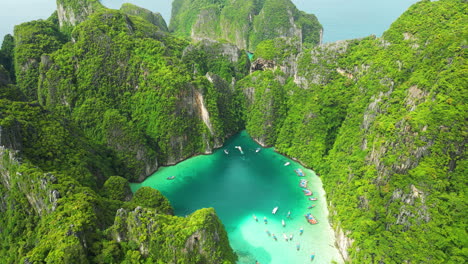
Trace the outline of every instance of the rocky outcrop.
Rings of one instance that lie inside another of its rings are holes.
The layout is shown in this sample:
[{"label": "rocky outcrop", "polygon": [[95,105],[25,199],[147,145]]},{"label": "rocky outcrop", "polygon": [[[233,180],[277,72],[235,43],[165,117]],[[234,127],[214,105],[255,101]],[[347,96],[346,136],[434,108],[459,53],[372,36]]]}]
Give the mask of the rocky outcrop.
[{"label": "rocky outcrop", "polygon": [[[0,146],[10,149],[18,151],[22,149],[22,142],[21,129],[20,125],[17,120],[12,120],[9,125],[0,125]],[[4,118],[0,113],[0,119]]]},{"label": "rocky outcrop", "polygon": [[24,174],[17,171],[21,163],[17,156],[17,152],[0,145],[0,183],[8,190],[13,188],[17,189],[22,193],[24,193],[30,205],[37,215],[43,216],[53,212],[57,207],[57,202],[60,197],[60,193],[51,186],[58,181],[52,173],[32,173]]},{"label": "rocky outcrop", "polygon": [[24,95],[30,100],[37,100],[38,96],[37,91],[39,76],[39,68],[42,55],[50,53],[60,48],[63,43],[62,35],[52,22],[48,21],[39,20],[28,22],[15,26],[14,32],[15,44],[15,50],[14,57],[17,85]]},{"label": "rocky outcrop", "polygon": [[[114,224],[112,228],[112,236],[118,243],[133,241],[139,245],[138,249],[142,255],[152,257],[166,263],[235,263],[236,257],[229,245],[226,232],[217,216],[212,208],[198,210],[186,218],[157,214],[154,210],[140,207],[138,207],[133,210],[128,210],[121,208],[117,212]],[[219,251],[221,254],[212,254]]]},{"label": "rocky outcrop", "polygon": [[251,66],[251,72],[258,71],[273,70],[275,67],[275,62],[271,60],[268,60],[260,58],[254,61]]},{"label": "rocky outcrop", "polygon": [[90,15],[103,8],[104,8],[98,0],[57,0],[57,13],[58,15],[60,28],[68,30],[73,27],[86,20]]},{"label": "rocky outcrop", "polygon": [[191,37],[193,40],[198,41],[205,39],[213,39],[211,40],[223,39],[235,44],[241,49],[245,49],[253,51],[260,42],[267,39],[272,39],[280,37],[289,38],[297,38],[302,43],[318,44],[320,41],[320,36],[322,28],[315,16],[298,10],[290,0],[278,0],[256,1],[252,0],[244,1],[238,1],[226,0],[217,2],[209,5],[199,0],[195,1],[179,0],[173,1],[173,9],[170,26],[170,30],[181,36]]},{"label": "rocky outcrop", "polygon": [[292,70],[294,78],[294,82],[299,86],[303,88],[307,88],[311,85],[315,84],[320,85],[325,85],[330,82],[336,73],[344,72],[344,69],[340,69],[337,64],[338,58],[345,54],[351,41],[339,41],[335,42],[323,44],[313,48],[311,50],[300,53],[297,57],[297,61]]},{"label": "rocky outcrop", "polygon": [[349,255],[348,250],[352,245],[354,241],[348,237],[350,233],[349,231],[345,233],[341,228],[339,228],[335,229],[336,246],[340,253],[342,257],[345,261],[349,261],[351,260]]},{"label": "rocky outcrop", "polygon": [[160,13],[155,13],[149,10],[134,5],[130,3],[125,3],[121,5],[120,11],[128,15],[131,15],[140,17],[144,19],[152,24],[156,26],[162,31],[163,31],[167,32],[168,30],[167,24]]}]

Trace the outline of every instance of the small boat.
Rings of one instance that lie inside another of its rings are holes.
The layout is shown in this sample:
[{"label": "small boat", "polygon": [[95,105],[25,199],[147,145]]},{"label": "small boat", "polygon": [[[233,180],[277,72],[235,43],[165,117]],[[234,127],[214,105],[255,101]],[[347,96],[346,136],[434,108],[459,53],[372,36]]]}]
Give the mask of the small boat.
[{"label": "small boat", "polygon": [[282,221],[282,225],[284,228],[286,224],[285,223],[284,218]]},{"label": "small boat", "polygon": [[307,180],[303,179],[301,179],[300,184],[299,183],[300,187],[305,188],[307,188],[308,182]]},{"label": "small boat", "polygon": [[297,242],[296,247],[297,251],[301,250],[300,249],[300,244],[298,243]]},{"label": "small boat", "polygon": [[293,234],[290,234],[289,240],[292,241],[293,239]]},{"label": "small boat", "polygon": [[315,257],[315,253],[313,252],[310,257],[311,259],[311,261],[313,261]]},{"label": "small boat", "polygon": [[257,153],[261,151],[261,148],[256,148],[255,152]]},{"label": "small boat", "polygon": [[273,239],[276,241],[277,241],[277,238],[275,234],[272,234]]},{"label": "small boat", "polygon": [[299,231],[300,231],[300,235],[302,235],[304,231],[302,226]]},{"label": "small boat", "polygon": [[316,205],[315,204],[310,206],[309,205],[308,209],[311,209],[315,207]]},{"label": "small boat", "polygon": [[292,212],[288,211],[287,218],[290,218],[291,213]]},{"label": "small boat", "polygon": [[315,201],[318,199],[315,197],[310,197],[309,200],[311,201]]},{"label": "small boat", "polygon": [[235,146],[235,148],[236,148],[241,152],[239,153],[244,154],[243,150],[242,150],[241,146]]},{"label": "small boat", "polygon": [[290,162],[287,162],[283,165],[285,166],[289,166],[290,164]]},{"label": "small boat", "polygon": [[171,176],[166,178],[168,179],[166,180],[171,180],[175,179],[175,176]]},{"label": "small boat", "polygon": [[306,176],[305,175],[303,171],[299,168],[294,170],[297,175],[297,176],[302,177]]},{"label": "small boat", "polygon": [[276,214],[277,210],[278,210],[278,206],[277,206],[272,210],[272,214]]},{"label": "small boat", "polygon": [[317,224],[318,222],[315,218],[314,216],[309,213],[308,212],[305,216],[305,217],[310,224]]},{"label": "small boat", "polygon": [[271,235],[270,231],[266,229],[265,232],[266,232],[268,236],[272,236]]},{"label": "small boat", "polygon": [[227,156],[229,153],[230,152],[226,149],[224,149],[224,152]]},{"label": "small boat", "polygon": [[283,232],[283,236],[286,242],[287,240],[288,242],[288,238],[286,234],[284,233]]},{"label": "small boat", "polygon": [[265,216],[264,218],[264,223],[267,224],[268,222],[267,218]]},{"label": "small boat", "polygon": [[258,222],[258,219],[254,213],[253,217],[256,222]]},{"label": "small boat", "polygon": [[308,190],[309,189],[305,189],[303,190],[305,195],[308,196],[309,196],[313,195],[312,191]]}]

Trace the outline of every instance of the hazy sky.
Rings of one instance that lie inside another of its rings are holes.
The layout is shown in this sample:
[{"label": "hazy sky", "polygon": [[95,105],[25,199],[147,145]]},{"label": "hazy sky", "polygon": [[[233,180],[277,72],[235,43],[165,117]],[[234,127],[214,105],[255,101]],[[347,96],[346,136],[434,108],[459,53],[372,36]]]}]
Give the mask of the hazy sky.
[{"label": "hazy sky", "polygon": [[[390,25],[393,21],[401,15],[409,6],[418,0],[292,0],[300,10],[315,14],[324,27],[324,38],[325,42],[353,38],[363,37],[373,34],[380,36]],[[3,36],[8,33],[12,34],[14,25],[37,19],[46,19],[56,9],[56,2],[53,0],[0,0],[2,8],[0,10],[0,41],[3,40]],[[160,12],[168,24],[170,17],[172,0],[100,0],[104,5],[110,8],[118,9],[125,2],[130,2],[155,12]]]}]

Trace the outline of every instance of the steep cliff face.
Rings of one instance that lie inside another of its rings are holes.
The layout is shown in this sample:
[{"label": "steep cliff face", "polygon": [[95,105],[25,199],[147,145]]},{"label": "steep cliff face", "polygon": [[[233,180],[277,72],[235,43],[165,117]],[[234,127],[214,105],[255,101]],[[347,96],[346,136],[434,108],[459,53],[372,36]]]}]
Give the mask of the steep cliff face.
[{"label": "steep cliff face", "polygon": [[[129,171],[124,175],[130,179],[141,180],[156,170],[159,164],[174,164],[196,153],[210,153],[214,147],[219,147],[223,139],[237,128],[230,127],[226,129],[220,118],[217,102],[222,95],[200,72],[189,73],[194,69],[184,62],[190,59],[187,51],[183,52],[187,43],[168,35],[158,33],[158,28],[146,21],[135,17],[129,17],[117,11],[108,10],[91,16],[90,19],[77,26],[73,34],[74,42],[66,45],[60,50],[43,60],[39,90],[39,101],[50,110],[71,114],[71,118],[84,130],[88,137],[116,152]],[[219,58],[221,65],[232,69],[226,74],[227,78],[240,72],[240,61],[248,61],[245,55],[232,45],[224,44],[216,45],[212,44],[199,49],[212,57],[205,57],[204,70],[208,71],[216,65],[215,58]]]},{"label": "steep cliff face", "polygon": [[[0,221],[1,225],[0,240],[0,262],[5,263],[97,263],[110,262],[119,263],[123,261],[140,258],[169,263],[174,259],[188,259],[192,263],[234,263],[236,257],[229,246],[226,233],[213,210],[195,212],[190,219],[171,217],[173,210],[167,199],[159,192],[148,187],[140,189],[130,201],[131,193],[126,179],[115,175],[119,167],[124,167],[119,158],[88,139],[73,124],[46,110],[37,104],[15,101],[5,98],[3,92],[0,101]],[[120,213],[128,211],[132,217],[126,226],[119,225]],[[115,233],[114,218],[117,211],[116,222],[121,237],[128,237],[128,240],[113,238],[103,235]],[[126,128],[122,127],[109,127],[117,141]],[[145,232],[156,226],[158,233]],[[109,115],[104,118],[111,118],[118,123],[118,117]],[[136,214],[140,209],[151,213]],[[172,251],[171,244],[177,245],[177,251]],[[105,178],[102,190],[98,187]],[[179,237],[183,238],[184,242],[180,244]],[[133,250],[140,248],[142,253]],[[146,226],[148,220],[152,226]],[[148,253],[147,249],[155,250]]]},{"label": "steep cliff face", "polygon": [[54,24],[46,20],[39,20],[28,22],[15,26],[14,33],[15,42],[14,57],[15,70],[17,78],[17,86],[25,95],[29,100],[33,100],[37,99],[37,91],[39,72],[39,65],[41,60],[41,56],[48,54],[60,48],[64,42],[64,38]]},{"label": "steep cliff face", "polygon": [[268,70],[264,72],[259,71],[252,74],[242,80],[237,84],[236,88],[242,92],[245,98],[243,102],[243,108],[245,112],[245,124],[246,128],[249,132],[250,136],[263,146],[272,146],[276,141],[279,130],[282,126],[287,109],[286,100],[288,90],[283,88],[285,85],[286,79],[284,75],[281,71],[274,71]]},{"label": "steep cliff face", "polygon": [[[7,34],[6,36],[5,34],[0,50],[0,63],[3,67],[8,73],[5,77],[11,81],[15,82],[14,56],[14,49],[15,45],[13,36],[9,34]],[[0,85],[3,85],[4,80],[0,79]]]},{"label": "steep cliff face", "polygon": [[134,5],[129,3],[125,3],[121,5],[120,11],[124,13],[124,14],[138,16],[146,20],[152,24],[156,26],[162,31],[168,32],[166,31],[168,31],[167,25],[161,14],[152,12],[151,11]]},{"label": "steep cliff face", "polygon": [[57,12],[59,23],[61,29],[66,32],[70,32],[73,27],[84,21],[92,14],[99,10],[104,8],[98,0],[57,0]]},{"label": "steep cliff face", "polygon": [[185,218],[166,215],[156,213],[152,210],[138,207],[131,211],[123,209],[118,210],[113,227],[112,226],[114,240],[120,243],[131,241],[137,243],[139,253],[143,256],[166,263],[235,263],[237,258],[232,252],[228,243],[226,231],[212,208],[204,209],[199,210]]},{"label": "steep cliff face", "polygon": [[[465,179],[466,110],[462,72],[466,69],[465,51],[463,34],[455,35],[451,32],[463,32],[466,4],[459,1],[423,1],[413,6],[380,38],[373,37],[324,45],[297,54],[297,68],[284,71],[293,76],[282,89],[287,93],[287,113],[278,117],[246,112],[247,130],[255,135],[260,127],[280,121],[280,127],[275,130],[264,130],[255,138],[263,143],[263,138],[277,138],[272,143],[277,150],[295,158],[316,170],[322,177],[330,204],[331,217],[337,232],[337,241],[345,259],[355,262],[417,262],[421,263],[440,262],[457,262],[464,258],[462,251],[463,243],[457,233],[463,233],[463,218]],[[248,101],[263,93],[261,86],[271,83],[271,78],[254,85],[241,87]],[[275,52],[271,58],[277,70],[288,63]],[[271,109],[271,100],[257,101],[262,109]],[[268,75],[259,71],[245,80],[259,74]]]},{"label": "steep cliff face", "polygon": [[226,0],[211,2],[200,0],[195,1],[177,0],[173,2],[173,10],[169,29],[179,35],[185,37],[189,37],[195,41],[199,41],[203,39],[213,39],[211,40],[223,39],[235,44],[240,48],[253,51],[261,41],[280,37],[287,38],[294,38],[300,43],[305,43],[313,45],[320,43],[320,36],[322,28],[320,24],[314,15],[304,13],[298,10],[291,1],[287,0],[247,1]]}]

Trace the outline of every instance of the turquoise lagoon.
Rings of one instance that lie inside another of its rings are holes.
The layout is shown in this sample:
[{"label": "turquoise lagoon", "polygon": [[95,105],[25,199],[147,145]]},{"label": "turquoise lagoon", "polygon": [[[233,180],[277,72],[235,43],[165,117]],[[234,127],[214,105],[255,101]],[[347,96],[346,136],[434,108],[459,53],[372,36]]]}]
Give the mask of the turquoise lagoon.
[{"label": "turquoise lagoon", "polygon": [[[141,184],[131,184],[132,192],[143,186],[150,186],[161,191],[171,202],[177,215],[186,216],[201,208],[213,206],[226,228],[231,245],[238,255],[240,264],[251,264],[258,260],[261,264],[310,263],[310,255],[315,252],[315,263],[343,262],[335,246],[334,234],[329,224],[325,196],[320,178],[312,171],[304,168],[299,164],[277,153],[271,148],[261,148],[245,131],[228,140],[224,146],[210,155],[196,156],[174,166],[161,168]],[[300,167],[305,173],[310,187],[318,201],[309,201],[299,186],[300,179],[293,170]],[[307,223],[304,215],[310,211],[320,222],[314,226]],[[283,233],[289,237],[293,235],[292,241],[285,241]],[[266,230],[277,236],[277,241],[267,234]],[[279,208],[276,214],[271,214],[275,206]],[[313,209],[307,209],[311,204],[317,204]],[[243,154],[235,147],[242,146]],[[176,176],[174,180],[166,180],[170,176]],[[268,223],[264,224],[263,217],[267,217]],[[303,236],[299,231],[302,226],[304,230]],[[290,166],[283,166],[287,162],[291,162]],[[254,220],[253,215],[258,218],[258,222]],[[285,227],[280,223],[285,220]],[[290,210],[290,218],[286,217]],[[301,249],[296,249],[298,243]]]}]

